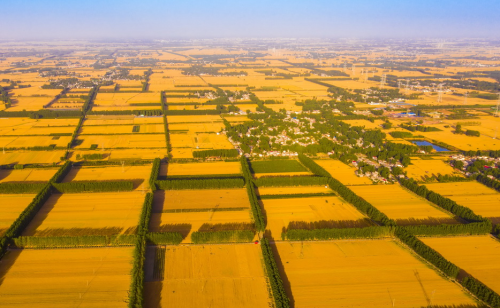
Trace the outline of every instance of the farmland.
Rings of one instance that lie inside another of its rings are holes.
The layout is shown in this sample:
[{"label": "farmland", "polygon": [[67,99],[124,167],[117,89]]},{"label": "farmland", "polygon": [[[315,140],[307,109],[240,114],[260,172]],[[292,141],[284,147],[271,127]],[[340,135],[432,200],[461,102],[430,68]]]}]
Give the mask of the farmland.
[{"label": "farmland", "polygon": [[12,195],[6,194],[2,194],[0,197],[0,237],[5,232],[12,223],[33,199],[35,195],[33,194],[27,194],[17,195],[19,194]]},{"label": "farmland", "polygon": [[[266,286],[266,281],[261,263],[260,248],[255,245],[237,245],[182,246],[166,248],[164,280],[160,282],[146,282],[146,307],[155,307],[169,305],[188,307],[206,307],[210,306],[219,307],[268,307],[271,301]],[[225,296],[220,296],[222,291]]]},{"label": "farmland", "polygon": [[352,186],[350,187],[355,193],[369,201],[377,208],[391,218],[396,220],[401,224],[422,224],[459,223],[453,217],[434,206],[427,201],[395,184],[391,185],[378,186],[373,185],[367,186]]},{"label": "farmland", "polygon": [[130,274],[133,248],[112,248],[102,249],[96,248],[94,249],[69,249],[17,250],[9,252],[0,265],[0,273],[2,273],[2,284],[0,290],[3,305],[21,307],[31,307],[45,304],[54,307],[69,307],[67,305],[85,307],[125,307],[130,283]]},{"label": "farmland", "polygon": [[344,185],[356,185],[371,184],[371,181],[367,178],[359,177],[354,174],[355,170],[347,165],[337,160],[317,160],[316,162],[327,171],[334,177],[341,181]]},{"label": "farmland", "polygon": [[500,255],[500,245],[499,241],[488,236],[468,236],[470,237],[444,238],[422,238],[422,241],[436,250],[450,260],[473,276],[479,279],[489,287],[498,293],[500,290],[500,284],[497,278],[500,272],[500,267],[497,261]]},{"label": "farmland", "polygon": [[193,176],[202,175],[232,174],[237,174],[241,173],[240,166],[240,162],[209,162],[205,163],[195,163],[175,164],[175,163],[162,165],[160,171],[160,176],[179,176],[183,175],[187,176],[189,175]]},{"label": "farmland", "polygon": [[360,307],[369,304],[370,307],[390,307],[395,304],[404,307],[424,307],[430,304],[435,305],[473,305],[473,303],[458,286],[442,278],[420,261],[395,243],[388,240],[378,240],[374,241],[336,241],[325,243],[278,243],[276,247],[291,288],[291,294],[297,307]]}]

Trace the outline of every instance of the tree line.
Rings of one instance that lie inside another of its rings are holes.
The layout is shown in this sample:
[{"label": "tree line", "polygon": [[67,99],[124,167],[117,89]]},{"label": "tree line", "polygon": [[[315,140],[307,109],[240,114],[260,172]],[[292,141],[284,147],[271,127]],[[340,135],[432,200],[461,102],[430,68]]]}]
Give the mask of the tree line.
[{"label": "tree line", "polygon": [[319,176],[265,176],[254,180],[255,185],[259,187],[268,187],[291,186],[311,186],[328,185],[328,178]]},{"label": "tree line", "polygon": [[205,179],[201,178],[197,179],[192,179],[160,180],[156,182],[158,189],[165,190],[171,190],[194,189],[211,189],[234,188],[242,188],[245,183],[244,179],[241,177],[236,177],[232,178],[209,178]]},{"label": "tree line", "polygon": [[255,236],[255,232],[250,230],[224,230],[220,231],[196,231],[191,234],[191,238],[192,242],[196,244],[217,243],[232,243],[251,242]]},{"label": "tree line", "polygon": [[117,246],[133,246],[136,240],[136,235],[115,235],[111,236],[99,235],[90,235],[88,236],[52,236],[48,237],[38,236],[21,236],[13,239],[12,242],[17,248],[64,248],[87,247]]},{"label": "tree line", "polygon": [[209,157],[225,157],[229,158],[236,157],[239,155],[238,150],[234,149],[215,149],[211,150],[207,150],[193,151],[193,157],[196,158],[204,158],[202,159]]},{"label": "tree line", "polygon": [[155,158],[153,161],[152,169],[149,180],[149,184],[150,188],[153,192],[157,189],[156,184],[160,170],[161,162],[160,158]]},{"label": "tree line", "polygon": [[389,237],[394,235],[395,227],[389,226],[371,226],[373,227],[357,228],[336,228],[314,229],[288,229],[282,232],[282,240],[299,241],[324,240],[352,239],[355,238],[376,238]]},{"label": "tree line", "polygon": [[248,197],[251,205],[252,215],[256,229],[257,231],[261,232],[265,230],[266,224],[264,216],[262,212],[260,204],[257,196],[255,191],[255,187],[247,158],[243,155],[240,159],[241,166],[243,175],[245,180]]},{"label": "tree line", "polygon": [[260,243],[264,259],[265,266],[267,275],[269,279],[276,307],[279,308],[290,308],[289,300],[288,296],[287,296],[279,270],[275,260],[271,246],[266,238],[262,238]]},{"label": "tree line", "polygon": [[70,193],[93,192],[102,192],[125,191],[132,191],[134,188],[134,183],[131,181],[97,181],[99,182],[91,181],[73,181],[66,183],[52,183],[52,186],[60,193]]}]

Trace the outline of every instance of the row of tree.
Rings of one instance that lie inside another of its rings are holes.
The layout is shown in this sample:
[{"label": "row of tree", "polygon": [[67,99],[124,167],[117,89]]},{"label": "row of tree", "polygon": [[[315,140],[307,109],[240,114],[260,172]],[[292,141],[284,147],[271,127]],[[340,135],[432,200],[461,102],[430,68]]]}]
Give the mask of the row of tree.
[{"label": "row of tree", "polygon": [[290,306],[289,299],[286,293],[280,273],[279,269],[276,263],[271,246],[266,238],[262,238],[260,243],[264,259],[264,262],[266,270],[266,275],[268,276],[272,291],[273,296],[275,301],[275,308],[289,308]]},{"label": "row of tree", "polygon": [[251,206],[253,220],[257,231],[261,232],[265,230],[266,224],[258,198],[255,191],[255,186],[253,182],[252,176],[247,158],[243,155],[240,160],[242,171],[246,183],[246,187],[248,196]]},{"label": "row of tree", "polygon": [[482,235],[487,234],[491,232],[491,224],[486,223],[482,222],[473,222],[475,223],[461,224],[451,224],[429,225],[419,225],[405,226],[404,228],[412,234],[416,236],[446,236],[469,235]]},{"label": "row of tree", "polygon": [[171,190],[194,189],[212,189],[235,188],[242,188],[245,183],[244,179],[240,177],[233,178],[218,178],[196,179],[190,179],[162,180],[156,181],[157,187],[162,190]]},{"label": "row of tree", "polygon": [[136,241],[136,235],[117,235],[113,236],[97,235],[91,235],[89,236],[52,236],[48,237],[38,236],[21,236],[13,239],[12,242],[17,248],[64,248],[85,247],[108,246],[132,246]]},{"label": "row of tree", "polygon": [[222,231],[196,231],[191,234],[191,238],[192,242],[196,244],[219,243],[232,243],[251,242],[255,236],[255,232],[250,230],[226,230]]},{"label": "row of tree", "polygon": [[166,145],[169,158],[171,158],[172,145],[171,144],[170,137],[170,133],[168,124],[167,113],[168,108],[167,101],[167,97],[165,93],[165,91],[162,91],[160,95],[162,96],[160,98],[161,102],[161,106],[163,114],[164,131],[165,135]]},{"label": "row of tree", "polygon": [[157,189],[156,187],[156,183],[160,171],[161,161],[159,158],[155,158],[153,162],[152,169],[149,180],[149,184],[150,188],[153,192]]},{"label": "row of tree", "polygon": [[183,239],[182,234],[177,232],[150,232],[152,233],[147,233],[146,238],[147,242],[154,245],[178,245]]},{"label": "row of tree", "polygon": [[477,181],[483,184],[500,192],[500,181],[493,179],[487,177],[487,176],[481,174],[476,177],[476,179]]},{"label": "row of tree", "polygon": [[93,192],[102,192],[125,191],[132,191],[134,188],[134,183],[131,181],[101,181],[97,182],[91,181],[73,181],[66,183],[52,183],[53,187],[60,193],[70,193]]},{"label": "row of tree", "polygon": [[283,240],[299,241],[322,240],[335,240],[342,239],[365,238],[380,238],[393,236],[396,227],[380,226],[371,226],[373,227],[357,228],[339,228],[317,229],[312,229],[308,230],[304,229],[289,229],[284,231],[281,236]]},{"label": "row of tree", "polygon": [[6,182],[8,183],[1,183],[0,186],[0,194],[30,194],[37,193],[47,184],[45,183],[32,183],[18,182],[10,183]]},{"label": "row of tree", "polygon": [[237,149],[214,149],[212,150],[207,150],[193,151],[193,157],[196,158],[218,157],[230,158],[234,157],[238,157],[239,154]]}]

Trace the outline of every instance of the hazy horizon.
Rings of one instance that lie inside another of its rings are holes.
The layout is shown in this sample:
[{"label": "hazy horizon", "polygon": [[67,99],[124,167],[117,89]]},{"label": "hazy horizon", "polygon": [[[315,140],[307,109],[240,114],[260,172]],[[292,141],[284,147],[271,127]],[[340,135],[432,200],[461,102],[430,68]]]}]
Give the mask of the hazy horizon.
[{"label": "hazy horizon", "polygon": [[500,25],[497,14],[500,9],[500,1],[485,0],[456,2],[448,0],[411,2],[388,0],[375,1],[357,0],[345,2],[313,0],[309,1],[277,0],[270,3],[260,0],[243,3],[239,1],[218,0],[212,1],[186,0],[177,2],[156,0],[147,2],[110,0],[105,2],[87,0],[84,4],[57,0],[41,1],[21,1],[3,3],[4,15],[0,21],[0,26],[5,29],[0,35],[0,40],[92,39],[147,39],[256,38],[292,37],[327,38],[353,37],[366,39],[379,38],[498,38]]}]

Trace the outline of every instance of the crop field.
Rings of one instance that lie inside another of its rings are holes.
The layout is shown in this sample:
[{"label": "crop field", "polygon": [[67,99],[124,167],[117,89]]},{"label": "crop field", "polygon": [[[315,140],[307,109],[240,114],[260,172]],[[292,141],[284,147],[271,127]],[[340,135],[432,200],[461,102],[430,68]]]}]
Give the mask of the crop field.
[{"label": "crop field", "polygon": [[35,194],[0,194],[0,236],[4,235],[3,234],[18,217],[21,212],[29,205],[35,196]]},{"label": "crop field", "polygon": [[125,115],[126,116],[88,116],[84,123],[83,128],[96,125],[98,126],[125,125],[130,125],[153,124],[163,124],[163,119],[161,116],[157,117],[137,117]]},{"label": "crop field", "polygon": [[139,192],[114,192],[112,193],[97,193],[53,194],[36,215],[24,231],[22,235],[49,236],[76,235],[106,235],[126,233],[127,234],[133,233],[138,222],[140,213],[144,200],[144,195]]},{"label": "crop field", "polygon": [[334,178],[338,180],[345,185],[359,185],[370,184],[372,183],[370,179],[365,177],[358,177],[355,173],[355,169],[347,165],[340,161],[332,159],[326,160],[315,160],[316,163],[322,167],[331,174]]},{"label": "crop field", "polygon": [[195,134],[189,133],[181,134],[177,134],[171,133],[170,138],[173,148],[213,149],[230,149],[234,148],[232,144],[228,141],[226,135],[209,134],[205,133]]},{"label": "crop field", "polygon": [[200,163],[185,163],[181,164],[175,163],[165,164],[161,165],[159,176],[186,176],[191,175],[195,176],[200,175],[209,175],[232,174],[241,174],[241,166],[240,162],[204,162]]},{"label": "crop field", "polygon": [[30,249],[16,250],[11,251],[5,256],[0,264],[0,273],[2,273],[2,284],[0,290],[0,295],[3,307],[30,307],[46,305],[52,307],[126,307],[131,278],[130,273],[132,268],[133,248],[120,248],[41,249],[43,250]]},{"label": "crop field", "polygon": [[71,136],[17,136],[8,136],[4,137],[0,137],[0,147],[13,148],[22,148],[33,147],[37,146],[44,147],[54,145],[57,147],[66,147],[71,140]]},{"label": "crop field", "polygon": [[330,188],[323,186],[298,186],[294,187],[259,187],[258,190],[261,195],[287,195],[298,194],[296,195],[305,194],[329,194],[334,192]]},{"label": "crop field", "polygon": [[420,180],[426,176],[431,177],[431,176],[440,174],[443,175],[450,175],[454,174],[454,175],[459,177],[460,173],[454,171],[453,167],[441,160],[412,160],[411,165],[404,169],[407,173],[408,177],[413,178],[416,180]]},{"label": "crop field", "polygon": [[201,116],[195,115],[189,115],[185,116],[181,115],[176,115],[174,116],[167,116],[167,120],[169,124],[180,123],[196,123],[217,122],[222,122],[222,118],[220,116],[216,115],[205,115]]},{"label": "crop field", "polygon": [[292,296],[296,307],[370,307],[423,307],[443,305],[470,305],[474,307],[475,303],[455,284],[443,278],[425,264],[418,260],[409,252],[390,240],[358,241],[298,242],[288,243],[282,242],[275,244],[284,269],[283,275],[289,282]]},{"label": "crop field", "polygon": [[57,171],[57,169],[52,169],[44,168],[42,169],[13,169],[15,170],[7,169],[0,169],[0,183],[11,182],[48,182]]},{"label": "crop field", "polygon": [[371,224],[364,216],[351,205],[338,197],[332,196],[327,197],[290,198],[282,199],[269,199],[263,200],[263,207],[266,213],[268,223],[267,227],[275,238],[280,238],[283,227],[287,227],[290,221],[310,222],[321,221],[334,221],[346,227],[359,227],[370,226]]},{"label": "crop field", "polygon": [[477,182],[458,182],[456,183],[435,183],[426,185],[428,189],[438,193],[457,202],[458,204],[469,208],[477,214],[486,217],[493,219],[496,223],[500,223],[500,193]]},{"label": "crop field", "polygon": [[98,144],[98,149],[135,148],[165,148],[165,134],[139,134],[123,135],[80,135],[77,140],[84,140],[81,144],[75,147],[75,149],[89,149],[94,144]]},{"label": "crop field", "polygon": [[208,190],[176,190],[156,191],[154,198],[154,211],[157,212],[173,211],[177,210],[181,211],[185,210],[218,209],[223,209],[230,208],[234,209],[239,208],[250,208],[250,205],[246,189],[240,188],[242,189],[221,189],[216,191]]},{"label": "crop field", "polygon": [[306,172],[309,170],[303,166],[299,161],[295,160],[272,160],[268,161],[253,161],[249,164],[254,173],[271,173],[302,172]]},{"label": "crop field", "polygon": [[453,263],[484,283],[496,292],[500,292],[500,283],[498,279],[500,272],[500,266],[497,261],[500,257],[500,242],[488,235],[486,236],[448,237],[446,238],[420,238],[424,243],[437,251]]},{"label": "crop field", "polygon": [[[136,125],[113,125],[99,126],[97,125],[87,126],[86,125],[81,128],[80,135],[105,134],[129,134],[133,133],[133,130]],[[138,133],[159,133],[164,134],[164,125],[160,124],[140,124]]]},{"label": "crop field", "polygon": [[[145,182],[136,184],[144,184],[144,188],[149,188],[149,183],[147,183],[151,172],[151,165],[145,165],[143,166],[128,166],[120,167],[122,166],[85,167],[73,167],[62,182],[64,183],[72,181],[98,181],[121,180],[141,180]],[[139,186],[138,188],[143,188]]]},{"label": "crop field", "polygon": [[192,149],[190,148],[173,148],[171,152],[173,158],[193,158]]},{"label": "crop field", "polygon": [[5,153],[0,153],[0,165],[9,164],[49,164],[56,163],[60,162],[61,158],[66,154],[66,150],[58,150],[56,151],[19,151],[5,151]]},{"label": "crop field", "polygon": [[[115,106],[128,108],[131,104],[144,103],[158,103],[157,109],[161,108],[160,107],[160,94],[158,93],[130,92],[132,93],[98,93],[95,101],[95,105],[101,107],[111,107]],[[139,106],[143,108],[148,106]]]},{"label": "crop field", "polygon": [[449,129],[443,131],[437,132],[428,132],[424,133],[425,137],[449,144],[461,150],[467,151],[472,150],[500,150],[500,140],[488,136],[482,135],[479,137],[474,137],[463,135],[459,135],[453,134],[451,130]]},{"label": "crop field", "polygon": [[269,296],[263,268],[261,251],[259,245],[206,245],[166,247],[164,280],[160,282],[146,282],[145,291],[145,307],[164,307],[168,306],[179,307],[271,307],[273,301]]},{"label": "crop field", "polygon": [[25,110],[30,111],[36,111],[44,108],[42,107],[47,104],[54,99],[54,96],[33,97],[31,96],[25,96],[21,97],[13,97],[13,102],[12,106],[7,111],[21,111]]},{"label": "crop field", "polygon": [[25,118],[5,118],[0,120],[0,136],[15,135],[45,135],[66,133],[72,134],[78,122],[78,119],[62,119],[40,120]]},{"label": "crop field", "polygon": [[422,224],[422,223],[434,225],[434,224],[449,223],[447,224],[459,223],[450,214],[446,213],[432,204],[428,201],[406,190],[398,184],[392,185],[380,185],[352,186],[348,187],[355,193],[370,203],[390,218],[395,220],[402,225]]}]

